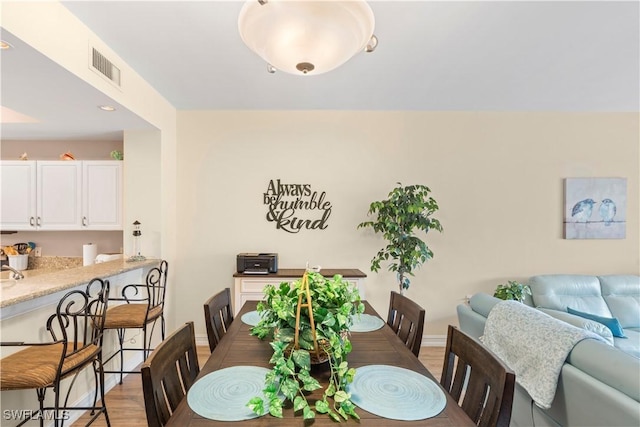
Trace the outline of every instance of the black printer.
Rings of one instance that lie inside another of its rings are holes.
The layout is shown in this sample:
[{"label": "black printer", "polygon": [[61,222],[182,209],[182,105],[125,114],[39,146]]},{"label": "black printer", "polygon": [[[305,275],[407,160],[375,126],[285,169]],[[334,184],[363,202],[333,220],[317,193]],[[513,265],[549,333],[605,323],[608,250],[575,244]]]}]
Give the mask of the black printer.
[{"label": "black printer", "polygon": [[278,253],[241,253],[237,255],[237,272],[245,274],[262,274],[277,273],[277,263]]}]

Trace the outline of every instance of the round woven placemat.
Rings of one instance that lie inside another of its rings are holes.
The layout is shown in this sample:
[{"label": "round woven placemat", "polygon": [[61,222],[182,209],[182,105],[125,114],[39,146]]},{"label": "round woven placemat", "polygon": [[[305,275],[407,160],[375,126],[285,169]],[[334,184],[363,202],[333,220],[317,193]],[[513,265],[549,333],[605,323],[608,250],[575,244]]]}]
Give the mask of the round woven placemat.
[{"label": "round woven placemat", "polygon": [[352,402],[359,407],[371,413],[388,419],[412,421],[433,417],[439,414],[446,406],[446,397],[444,393],[436,383],[425,376],[413,371],[399,367],[384,365],[371,365],[357,368],[353,383],[349,387]]}]

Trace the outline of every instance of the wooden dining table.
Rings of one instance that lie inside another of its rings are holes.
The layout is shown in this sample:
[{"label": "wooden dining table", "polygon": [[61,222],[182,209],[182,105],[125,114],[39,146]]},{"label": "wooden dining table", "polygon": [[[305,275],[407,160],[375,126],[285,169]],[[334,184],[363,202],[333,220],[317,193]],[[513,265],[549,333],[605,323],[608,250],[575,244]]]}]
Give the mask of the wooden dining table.
[{"label": "wooden dining table", "polygon": [[[241,421],[220,421],[204,418],[193,411],[189,406],[187,398],[183,399],[172,416],[166,427],[208,427],[223,426],[227,427],[294,426],[335,426],[340,425],[353,426],[392,427],[397,426],[454,427],[475,426],[473,422],[446,391],[446,408],[439,414],[433,417],[416,421],[403,421],[384,418],[359,408],[355,408],[361,420],[351,419],[338,423],[332,420],[325,414],[317,414],[315,419],[305,421],[300,413],[294,413],[292,408],[286,407],[282,418],[277,418],[268,414],[257,418]],[[268,339],[262,340],[249,334],[251,326],[242,322],[241,315],[256,309],[257,301],[247,301],[232,323],[227,332],[201,369],[198,379],[214,371],[235,366],[256,366],[271,368],[269,361],[273,351]],[[422,374],[435,382],[439,383],[419,360],[392,331],[386,322],[382,328],[369,332],[352,332],[350,337],[354,349],[347,357],[350,367],[356,368],[371,365],[389,365],[405,368]],[[371,306],[365,300],[365,313],[380,317]],[[328,378],[328,374],[313,374],[325,387]],[[320,397],[320,390],[308,398],[311,402]]]}]

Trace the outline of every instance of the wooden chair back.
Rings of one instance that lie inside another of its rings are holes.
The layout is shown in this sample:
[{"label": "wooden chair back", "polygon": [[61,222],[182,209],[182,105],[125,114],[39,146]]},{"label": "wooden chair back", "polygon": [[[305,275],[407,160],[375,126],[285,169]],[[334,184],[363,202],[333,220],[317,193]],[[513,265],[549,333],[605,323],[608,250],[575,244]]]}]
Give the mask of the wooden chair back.
[{"label": "wooden chair back", "polygon": [[162,427],[167,423],[178,405],[185,397],[187,392],[193,384],[200,370],[196,351],[194,322],[188,322],[169,336],[160,344],[155,349],[142,365],[141,370],[146,416],[149,427]]},{"label": "wooden chair back", "polygon": [[387,323],[396,334],[417,357],[419,355],[424,326],[425,316],[425,310],[415,302],[398,292],[392,291],[390,298],[389,309]]},{"label": "wooden chair back", "polygon": [[515,374],[498,357],[476,340],[449,324],[441,384],[474,422],[480,427],[508,427],[510,422],[515,382]]},{"label": "wooden chair back", "polygon": [[210,350],[212,353],[215,348],[226,332],[234,318],[231,303],[231,295],[230,288],[225,288],[224,290],[216,294],[207,300],[204,305],[204,310],[205,320]]}]

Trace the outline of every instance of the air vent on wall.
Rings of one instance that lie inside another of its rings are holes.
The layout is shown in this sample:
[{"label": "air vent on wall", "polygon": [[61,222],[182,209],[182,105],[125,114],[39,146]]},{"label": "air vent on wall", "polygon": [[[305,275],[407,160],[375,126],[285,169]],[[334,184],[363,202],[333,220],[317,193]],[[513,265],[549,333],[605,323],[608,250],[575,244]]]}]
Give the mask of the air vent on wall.
[{"label": "air vent on wall", "polygon": [[120,88],[120,69],[117,67],[96,49],[92,47],[91,62],[91,67],[106,78]]}]

